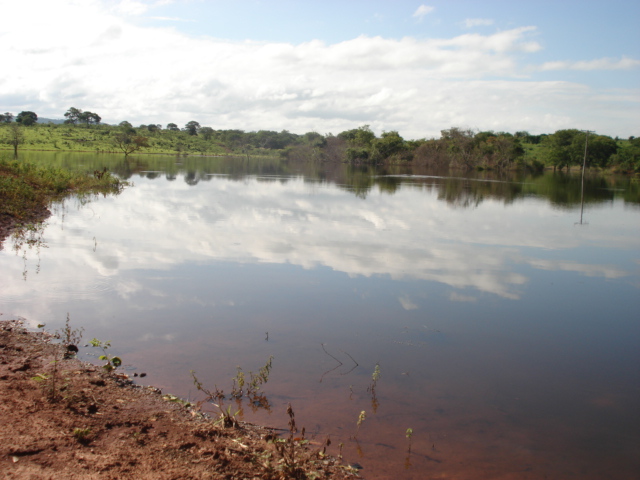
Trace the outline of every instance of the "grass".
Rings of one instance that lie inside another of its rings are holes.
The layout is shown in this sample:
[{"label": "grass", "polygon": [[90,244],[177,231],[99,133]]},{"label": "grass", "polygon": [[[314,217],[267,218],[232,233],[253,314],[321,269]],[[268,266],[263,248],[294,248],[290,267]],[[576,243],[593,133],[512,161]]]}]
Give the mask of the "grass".
[{"label": "grass", "polygon": [[[114,137],[119,131],[118,127],[107,125],[93,125],[89,127],[73,125],[57,124],[38,124],[21,129],[25,139],[19,146],[19,152],[30,151],[66,151],[102,153],[107,152],[122,153],[114,144]],[[160,154],[227,155],[233,152],[242,153],[242,149],[227,144],[223,139],[213,138],[206,140],[203,135],[192,136],[182,131],[171,131],[165,130],[154,132],[150,132],[145,129],[138,128],[136,133],[148,139],[148,146],[136,153]],[[0,124],[0,150],[5,150],[13,152],[13,147],[6,143],[9,136],[7,125]],[[257,149],[251,154],[274,154],[264,149]]]},{"label": "grass", "polygon": [[69,171],[61,168],[40,166],[15,160],[0,159],[0,217],[7,216],[12,217],[20,222],[29,220],[33,214],[46,208],[50,202],[70,194],[108,193],[115,194],[119,193],[127,184],[108,172],[98,172],[93,175]]}]

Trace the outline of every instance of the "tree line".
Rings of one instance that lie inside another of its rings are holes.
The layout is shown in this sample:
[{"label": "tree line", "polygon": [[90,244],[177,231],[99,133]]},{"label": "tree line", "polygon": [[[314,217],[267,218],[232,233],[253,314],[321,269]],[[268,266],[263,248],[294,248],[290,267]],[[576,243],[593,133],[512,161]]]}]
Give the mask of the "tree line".
[{"label": "tree line", "polygon": [[[240,153],[246,155],[276,153],[291,161],[345,162],[354,165],[409,165],[451,169],[505,170],[518,168],[539,169],[550,167],[557,169],[569,169],[583,164],[586,146],[588,167],[640,173],[640,139],[633,137],[624,140],[575,129],[563,129],[551,134],[532,135],[525,131],[510,132],[478,131],[454,127],[441,131],[440,137],[431,139],[406,140],[396,131],[383,132],[379,137],[366,125],[341,132],[336,135],[313,132],[295,134],[286,130],[278,131],[263,130],[247,132],[239,129],[220,130],[205,126],[194,120],[187,122],[181,129],[176,123],[160,124],[144,124],[134,127],[128,120],[116,125],[102,125],[99,114],[71,107],[64,114],[66,126],[101,129],[100,148],[122,152],[125,156],[144,149],[154,153],[201,154]],[[16,116],[8,112],[0,115],[0,124],[14,124],[15,128],[5,135],[4,142],[14,147],[15,151],[26,138],[17,126],[32,127],[39,119],[34,112],[23,111]]]}]

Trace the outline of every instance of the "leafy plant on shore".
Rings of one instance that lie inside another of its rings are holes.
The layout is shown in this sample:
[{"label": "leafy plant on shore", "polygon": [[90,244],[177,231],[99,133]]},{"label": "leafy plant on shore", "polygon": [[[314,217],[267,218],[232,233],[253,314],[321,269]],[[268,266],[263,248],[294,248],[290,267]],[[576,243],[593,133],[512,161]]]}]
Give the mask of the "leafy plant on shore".
[{"label": "leafy plant on shore", "polygon": [[61,341],[65,348],[64,358],[66,359],[75,357],[78,351],[78,345],[80,344],[84,330],[83,328],[72,329],[70,323],[70,316],[68,312],[65,325],[62,329],[56,331],[53,337]]},{"label": "leafy plant on shore", "polygon": [[210,403],[219,409],[220,415],[219,420],[225,428],[237,427],[238,423],[236,417],[239,411],[232,413],[231,406],[230,404],[225,410],[223,401],[224,403],[225,396],[223,391],[218,389],[217,385],[214,386],[214,390],[207,389],[198,378],[195,371],[191,369],[190,373],[193,379],[194,384],[198,391],[205,393],[205,399],[195,403],[198,409],[200,409],[204,403]]},{"label": "leafy plant on shore", "polygon": [[[63,360],[73,358],[78,351],[77,344],[81,341],[83,329],[73,329],[70,324],[70,316],[68,312],[65,325],[62,329],[56,331],[52,336],[54,339],[61,340],[64,349],[55,348],[54,353],[54,359],[50,362],[51,366],[50,372],[44,373],[37,373],[32,379],[42,385],[43,393],[49,401],[55,402],[63,398],[62,392],[68,387],[68,379],[62,378],[64,373],[60,368]],[[67,400],[73,396],[67,391],[64,396]],[[45,324],[39,324],[37,328],[42,328],[44,333]]]},{"label": "leafy plant on shore", "polygon": [[291,404],[288,404],[286,411],[289,418],[288,426],[289,434],[287,438],[273,438],[271,439],[280,458],[277,462],[275,469],[279,474],[281,479],[303,479],[314,478],[313,473],[309,477],[306,472],[316,463],[325,459],[327,447],[331,445],[331,441],[328,436],[318,449],[308,449],[309,442],[305,437],[305,428],[303,427],[299,438],[295,436],[298,431],[293,410]]},{"label": "leafy plant on shore", "polygon": [[103,342],[95,338],[94,338],[88,343],[93,347],[99,348],[102,350],[103,354],[98,357],[99,360],[106,361],[102,368],[109,372],[110,372],[121,366],[122,362],[121,358],[117,356],[110,355],[107,351],[111,346],[110,341]]},{"label": "leafy plant on shore", "polygon": [[87,428],[74,428],[73,432],[72,433],[73,435],[80,443],[85,444],[89,442],[91,433],[92,432],[90,427],[85,427]]}]

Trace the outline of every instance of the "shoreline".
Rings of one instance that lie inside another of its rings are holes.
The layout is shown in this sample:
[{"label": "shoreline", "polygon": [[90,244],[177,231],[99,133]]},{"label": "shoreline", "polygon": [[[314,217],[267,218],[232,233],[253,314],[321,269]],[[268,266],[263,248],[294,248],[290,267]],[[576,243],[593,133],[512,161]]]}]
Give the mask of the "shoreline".
[{"label": "shoreline", "polygon": [[45,479],[57,477],[72,479],[216,479],[239,478],[280,479],[344,479],[357,477],[356,470],[326,453],[325,443],[318,439],[293,438],[293,434],[279,437],[275,429],[241,422],[227,428],[203,414],[191,405],[176,401],[173,395],[162,395],[156,387],[135,385],[124,373],[108,372],[100,367],[74,358],[64,359],[65,352],[74,349],[53,341],[52,335],[27,329],[21,320],[3,320],[0,325],[0,469],[7,479]]}]

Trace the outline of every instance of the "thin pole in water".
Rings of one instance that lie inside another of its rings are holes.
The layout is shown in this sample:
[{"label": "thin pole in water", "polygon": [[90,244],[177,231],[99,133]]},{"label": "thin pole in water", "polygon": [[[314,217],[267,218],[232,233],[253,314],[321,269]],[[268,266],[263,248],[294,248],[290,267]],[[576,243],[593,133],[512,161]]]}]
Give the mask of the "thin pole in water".
[{"label": "thin pole in water", "polygon": [[585,146],[583,164],[582,172],[581,191],[581,208],[580,223],[582,226],[583,222],[584,196],[584,176],[586,167],[586,163],[588,143],[588,137],[589,133],[595,133],[594,131],[586,130],[582,130],[585,134]]}]

